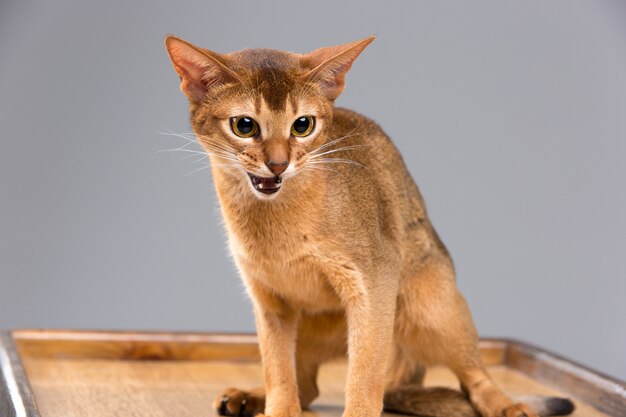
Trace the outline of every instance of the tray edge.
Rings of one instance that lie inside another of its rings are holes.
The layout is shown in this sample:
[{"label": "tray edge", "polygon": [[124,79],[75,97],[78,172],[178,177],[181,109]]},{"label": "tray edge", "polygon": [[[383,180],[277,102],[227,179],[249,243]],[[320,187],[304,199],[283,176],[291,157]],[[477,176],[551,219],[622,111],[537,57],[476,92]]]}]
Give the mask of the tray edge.
[{"label": "tray edge", "polygon": [[32,391],[26,375],[20,358],[12,338],[11,332],[4,331],[0,333],[0,415],[10,417],[40,417],[39,411],[35,403]]},{"label": "tray edge", "polygon": [[589,404],[598,410],[613,416],[626,416],[626,382],[594,370],[577,362],[555,353],[528,343],[513,339],[497,339],[508,344],[505,353],[505,364],[509,367],[522,373],[529,377],[537,379]]}]

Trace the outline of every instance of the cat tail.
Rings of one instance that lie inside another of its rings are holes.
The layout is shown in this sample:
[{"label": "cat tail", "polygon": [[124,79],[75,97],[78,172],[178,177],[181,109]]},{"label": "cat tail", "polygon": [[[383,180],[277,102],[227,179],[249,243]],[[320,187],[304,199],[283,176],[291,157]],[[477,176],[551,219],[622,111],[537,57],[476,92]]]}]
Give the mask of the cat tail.
[{"label": "cat tail", "polygon": [[459,391],[446,388],[432,387],[434,388],[425,388],[418,386],[412,386],[408,385],[390,389],[385,392],[384,401],[384,411],[411,415],[423,417],[447,417],[451,416],[460,417],[479,417],[465,395]]},{"label": "cat tail", "polygon": [[575,410],[575,406],[573,402],[566,398],[529,395],[530,396],[516,396],[512,398],[516,402],[524,403],[541,416],[563,416],[571,414]]},{"label": "cat tail", "polygon": [[[422,417],[481,417],[474,409],[467,398],[462,392],[452,389],[435,387],[430,389],[417,386],[402,386],[388,390],[384,397],[384,411],[406,414]],[[561,416],[571,414],[575,408],[573,403],[568,399],[554,397],[532,396],[526,396],[513,399],[516,401],[523,402],[541,416]]]}]

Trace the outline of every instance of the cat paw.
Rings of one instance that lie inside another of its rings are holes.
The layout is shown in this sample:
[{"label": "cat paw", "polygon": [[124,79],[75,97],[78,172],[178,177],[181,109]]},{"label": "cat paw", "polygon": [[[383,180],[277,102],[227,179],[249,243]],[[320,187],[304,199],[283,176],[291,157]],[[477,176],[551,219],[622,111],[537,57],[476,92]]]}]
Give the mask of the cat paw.
[{"label": "cat paw", "polygon": [[532,411],[529,407],[521,403],[516,403],[518,404],[513,404],[505,408],[501,413],[500,417],[540,417],[536,413]]},{"label": "cat paw", "polygon": [[247,417],[252,417],[263,412],[265,405],[265,396],[262,389],[258,389],[249,391],[245,391],[234,388],[228,388],[216,397],[213,403],[214,408],[219,415],[224,416]]}]

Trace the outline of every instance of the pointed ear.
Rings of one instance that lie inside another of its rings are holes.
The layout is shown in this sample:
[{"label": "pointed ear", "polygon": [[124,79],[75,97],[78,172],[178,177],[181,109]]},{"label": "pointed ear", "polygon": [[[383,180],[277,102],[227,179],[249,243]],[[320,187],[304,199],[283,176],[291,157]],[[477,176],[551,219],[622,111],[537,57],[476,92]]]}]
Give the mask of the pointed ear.
[{"label": "pointed ear", "polygon": [[238,80],[238,76],[226,66],[226,61],[224,57],[214,52],[196,47],[192,44],[174,36],[169,35],[165,39],[165,45],[174,68],[181,80],[180,89],[191,101],[201,101],[211,87],[228,82],[232,82]]},{"label": "pointed ear", "polygon": [[334,100],[340,95],[344,88],[345,84],[345,75],[351,67],[358,55],[377,37],[374,35],[358,41],[337,46],[320,48],[309,53],[301,57],[301,65],[310,70],[301,77],[305,80],[315,80],[321,87],[323,92],[329,100]]}]

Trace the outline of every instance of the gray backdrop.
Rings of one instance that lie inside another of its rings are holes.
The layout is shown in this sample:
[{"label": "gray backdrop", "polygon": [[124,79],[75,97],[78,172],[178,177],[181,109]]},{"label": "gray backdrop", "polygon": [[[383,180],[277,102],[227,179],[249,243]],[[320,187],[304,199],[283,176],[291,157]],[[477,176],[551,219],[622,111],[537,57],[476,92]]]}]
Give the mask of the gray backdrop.
[{"label": "gray backdrop", "polygon": [[227,331],[253,331],[252,312],[227,251],[216,198],[208,169],[186,175],[201,165],[180,161],[182,153],[157,153],[185,142],[157,131],[189,132],[187,105],[162,43],[168,31],[221,53],[245,47],[269,47],[301,52],[377,34],[379,38],[362,54],[349,75],[346,91],[337,104],[358,110],[377,120],[397,143],[425,196],[432,219],[456,260],[459,284],[470,303],[481,335],[519,338],[550,349],[611,374],[626,379],[626,260],[626,165],[626,1],[431,2],[264,2],[42,1],[1,1],[0,11],[0,328],[21,327]]}]

